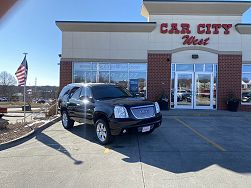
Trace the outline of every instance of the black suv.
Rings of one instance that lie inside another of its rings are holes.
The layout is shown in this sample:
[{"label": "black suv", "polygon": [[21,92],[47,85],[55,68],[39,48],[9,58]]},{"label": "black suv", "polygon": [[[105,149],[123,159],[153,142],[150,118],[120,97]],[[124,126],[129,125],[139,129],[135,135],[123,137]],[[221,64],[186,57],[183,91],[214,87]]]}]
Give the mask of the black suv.
[{"label": "black suv", "polygon": [[91,124],[95,126],[96,134],[98,141],[102,144],[107,144],[111,142],[113,136],[125,133],[132,129],[136,130],[137,132],[150,133],[156,128],[160,126],[162,121],[162,117],[158,103],[143,100],[140,98],[133,98],[129,91],[117,85],[109,84],[70,84],[64,88],[72,88],[70,89],[63,89],[66,93],[61,94],[60,108],[62,119],[62,123],[65,129],[69,129],[73,127],[74,121],[86,124]]}]

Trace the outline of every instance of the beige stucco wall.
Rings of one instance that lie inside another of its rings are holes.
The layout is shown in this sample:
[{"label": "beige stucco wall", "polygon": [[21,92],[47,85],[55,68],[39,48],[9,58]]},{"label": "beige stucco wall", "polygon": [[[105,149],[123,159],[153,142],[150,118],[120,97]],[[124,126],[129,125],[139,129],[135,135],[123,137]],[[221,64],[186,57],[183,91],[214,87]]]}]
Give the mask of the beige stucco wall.
[{"label": "beige stucco wall", "polygon": [[62,58],[71,58],[104,59],[146,59],[147,55],[149,33],[134,33],[112,32],[63,32],[63,41]]},{"label": "beige stucco wall", "polygon": [[[151,32],[108,32],[63,32],[62,58],[79,59],[111,59],[128,60],[126,59],[135,60],[147,60],[147,55],[148,51],[170,51],[187,46],[183,45],[182,34],[160,34],[160,24],[164,22],[171,23],[189,23],[191,27],[192,35],[196,36],[198,39],[210,37],[209,43],[206,47],[209,51],[211,50],[222,53],[227,52],[236,52],[243,55],[243,61],[251,61],[251,35],[240,35],[236,30],[234,26],[238,23],[241,23],[241,16],[203,16],[155,15],[157,16],[151,15],[148,21],[157,22],[156,28]],[[233,24],[229,35],[223,35],[224,30],[222,28],[219,35],[211,34],[209,35],[205,34],[201,35],[197,34],[197,26],[199,23],[222,24]],[[215,59],[216,55],[211,55],[198,51],[196,53],[202,53],[202,57],[211,61]],[[185,53],[190,55],[193,52],[190,50]]]}]

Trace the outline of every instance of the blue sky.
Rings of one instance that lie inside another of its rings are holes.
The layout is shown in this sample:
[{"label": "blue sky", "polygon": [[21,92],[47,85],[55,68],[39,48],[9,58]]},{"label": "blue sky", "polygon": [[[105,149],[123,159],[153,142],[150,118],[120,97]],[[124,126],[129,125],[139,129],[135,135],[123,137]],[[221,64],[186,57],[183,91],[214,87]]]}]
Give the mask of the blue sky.
[{"label": "blue sky", "polygon": [[[6,71],[14,75],[15,72],[24,57],[23,52],[29,52],[27,58],[29,66],[28,85],[34,85],[36,76],[38,85],[59,85],[59,59],[58,54],[61,53],[61,31],[56,27],[55,22],[57,20],[91,21],[146,21],[146,19],[140,15],[142,0],[68,0],[23,0],[21,4],[12,10],[4,21],[0,26],[0,71]],[[251,9],[243,16],[243,22],[250,23]]]}]

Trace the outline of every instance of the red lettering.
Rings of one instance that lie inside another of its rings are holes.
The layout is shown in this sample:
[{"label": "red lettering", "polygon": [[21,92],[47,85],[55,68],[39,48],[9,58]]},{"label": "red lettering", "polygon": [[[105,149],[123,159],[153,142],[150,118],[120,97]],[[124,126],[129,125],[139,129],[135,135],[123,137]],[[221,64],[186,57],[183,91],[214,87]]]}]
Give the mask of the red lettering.
[{"label": "red lettering", "polygon": [[230,30],[229,32],[230,28],[232,28],[232,24],[222,24],[222,26],[224,29],[225,30],[224,33],[225,34],[227,35],[230,34]]},{"label": "red lettering", "polygon": [[198,24],[197,29],[197,33],[200,34],[204,34],[205,33],[205,29],[200,30],[202,29],[200,28],[205,28],[205,24]]},{"label": "red lettering", "polygon": [[177,23],[172,23],[171,26],[171,30],[169,30],[169,34],[173,34],[173,33],[177,34],[181,33],[180,32],[178,29]]},{"label": "red lettering", "polygon": [[198,41],[200,41],[198,39],[194,39],[193,44],[194,45],[198,45]]},{"label": "red lettering", "polygon": [[181,38],[184,39],[185,39],[183,43],[184,45],[188,44],[186,45],[191,45],[192,44],[195,37],[193,36],[186,35]]},{"label": "red lettering", "polygon": [[204,46],[208,45],[210,37],[209,39],[209,37],[205,39],[204,40],[203,46],[204,44]]},{"label": "red lettering", "polygon": [[190,34],[191,32],[190,28],[190,24],[186,23],[182,23],[181,25],[182,29],[180,33],[183,34]]},{"label": "red lettering", "polygon": [[181,38],[184,39],[185,39],[183,43],[183,45],[186,45],[187,43],[187,41],[189,37],[189,35],[185,35]]},{"label": "red lettering", "polygon": [[200,39],[200,40],[198,39],[194,36],[185,35],[181,38],[184,40],[183,45],[193,45],[191,44],[196,45],[204,45],[204,46],[208,45],[210,39],[209,37],[205,39]]},{"label": "red lettering", "polygon": [[204,41],[202,38],[198,43],[198,45],[202,45]]},{"label": "red lettering", "polygon": [[213,25],[209,24],[206,24],[206,28],[207,28],[206,34],[211,34],[211,26]]},{"label": "red lettering", "polygon": [[214,30],[213,34],[219,34],[219,29],[221,28],[221,24],[212,24],[212,28],[214,28]]},{"label": "red lettering", "polygon": [[168,31],[167,27],[168,29],[168,23],[162,23],[160,26],[160,31],[162,34],[166,34]]}]

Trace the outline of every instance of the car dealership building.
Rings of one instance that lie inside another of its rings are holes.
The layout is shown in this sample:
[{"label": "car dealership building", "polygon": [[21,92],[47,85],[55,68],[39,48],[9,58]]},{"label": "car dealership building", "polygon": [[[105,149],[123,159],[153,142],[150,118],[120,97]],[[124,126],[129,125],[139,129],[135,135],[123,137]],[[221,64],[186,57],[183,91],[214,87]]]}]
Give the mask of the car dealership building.
[{"label": "car dealership building", "polygon": [[242,24],[242,16],[251,6],[251,2],[235,1],[196,1],[144,0],[141,14],[146,18],[148,22],[104,22],[56,21],[56,24],[62,32],[62,50],[60,66],[60,88],[71,82],[116,83],[129,89],[132,93],[156,101],[163,95],[169,99],[169,108],[180,109],[227,109],[226,101],[231,96],[241,100],[240,110],[251,111],[251,24]]}]

